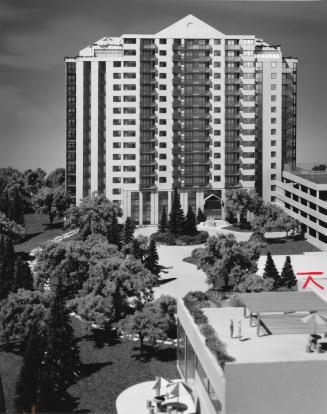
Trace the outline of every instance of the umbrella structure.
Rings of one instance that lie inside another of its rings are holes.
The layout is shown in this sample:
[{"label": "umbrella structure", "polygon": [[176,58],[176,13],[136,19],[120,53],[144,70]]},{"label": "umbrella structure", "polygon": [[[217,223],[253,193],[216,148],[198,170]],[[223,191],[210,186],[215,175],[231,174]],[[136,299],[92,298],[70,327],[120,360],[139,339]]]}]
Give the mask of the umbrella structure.
[{"label": "umbrella structure", "polygon": [[177,382],[167,386],[167,393],[168,393],[170,397],[176,397],[177,399],[178,402],[179,400],[179,398],[183,396],[188,396],[190,395],[190,391],[188,387],[182,382]]},{"label": "umbrella structure", "polygon": [[306,324],[313,323],[314,323],[314,334],[316,334],[316,326],[319,325],[326,325],[327,323],[327,319],[316,312],[314,312],[302,318],[301,319],[302,322]]},{"label": "umbrella structure", "polygon": [[171,385],[172,383],[171,381],[166,379],[162,377],[156,377],[155,383],[152,388],[152,389],[156,390],[156,396],[160,396],[161,394],[161,390],[163,389],[165,390],[167,386]]}]

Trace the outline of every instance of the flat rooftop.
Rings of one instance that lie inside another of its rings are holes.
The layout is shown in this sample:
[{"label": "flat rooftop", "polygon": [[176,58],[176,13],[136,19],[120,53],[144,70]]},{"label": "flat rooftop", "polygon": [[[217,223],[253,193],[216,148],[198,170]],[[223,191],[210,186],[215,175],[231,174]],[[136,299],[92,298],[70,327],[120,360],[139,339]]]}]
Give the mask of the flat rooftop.
[{"label": "flat rooftop", "polygon": [[307,180],[316,184],[327,184],[327,170],[315,170],[307,169],[299,167],[294,167],[290,168],[285,168],[285,172],[296,175],[300,178]]},{"label": "flat rooftop", "polygon": [[249,293],[241,293],[237,295],[244,305],[251,313],[268,312],[285,312],[308,311],[312,312],[317,311],[327,311],[327,303],[314,293],[312,292],[301,292],[296,291],[292,292],[271,292]]},{"label": "flat rooftop", "polygon": [[[306,347],[310,334],[314,332],[314,328],[313,324],[305,324],[299,320],[308,314],[308,312],[299,312],[290,316],[296,321],[293,325],[289,315],[285,315],[281,312],[278,314],[265,314],[265,318],[263,322],[269,327],[269,320],[273,319],[275,324],[273,328],[271,324],[272,333],[268,333],[262,325],[260,329],[261,336],[257,337],[257,330],[256,326],[250,326],[250,321],[248,317],[244,317],[243,307],[222,307],[220,308],[204,308],[203,310],[209,321],[209,323],[216,331],[219,338],[226,344],[228,354],[236,359],[235,363],[250,363],[275,362],[315,360],[320,360],[327,361],[327,352],[321,353],[314,352],[310,353],[306,353]],[[327,329],[327,325],[317,325],[316,332],[323,337]],[[234,322],[234,338],[230,338],[230,322],[231,318]],[[238,340],[238,322],[241,320],[242,340]],[[327,311],[318,313],[327,318]],[[327,342],[327,338],[323,338],[322,341]]]}]

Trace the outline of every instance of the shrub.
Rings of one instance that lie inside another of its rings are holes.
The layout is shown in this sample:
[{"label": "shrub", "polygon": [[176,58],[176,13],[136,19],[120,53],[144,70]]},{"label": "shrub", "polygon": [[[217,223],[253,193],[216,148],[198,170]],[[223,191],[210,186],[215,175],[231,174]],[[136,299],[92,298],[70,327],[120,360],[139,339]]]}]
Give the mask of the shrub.
[{"label": "shrub", "polygon": [[160,233],[162,232],[155,232],[157,233],[153,233],[150,237],[150,240],[154,240],[156,243],[170,245],[176,245],[176,241],[175,237],[172,233],[168,232]]},{"label": "shrub", "polygon": [[231,307],[243,307],[244,305],[238,296],[238,295],[235,294],[231,296],[229,300],[229,303]]},{"label": "shrub", "polygon": [[221,304],[222,296],[221,292],[219,292],[215,290],[209,290],[207,293],[208,298],[214,303],[216,307],[221,307]]},{"label": "shrub", "polygon": [[183,235],[179,237],[178,238],[176,241],[176,245],[191,245],[202,244],[206,242],[208,237],[209,237],[208,233],[204,231],[201,231],[197,234],[193,236],[187,235]]}]

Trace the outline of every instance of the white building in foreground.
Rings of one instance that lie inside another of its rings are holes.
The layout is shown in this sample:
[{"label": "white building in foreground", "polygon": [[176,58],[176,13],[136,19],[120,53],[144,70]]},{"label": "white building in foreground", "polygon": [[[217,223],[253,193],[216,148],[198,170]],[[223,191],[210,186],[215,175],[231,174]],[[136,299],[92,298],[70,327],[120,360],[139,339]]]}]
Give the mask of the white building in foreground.
[{"label": "white building in foreground", "polygon": [[270,45],[252,35],[227,35],[190,15],[153,35],[127,34],[116,37],[105,37],[81,50],[76,57],[66,58],[67,112],[67,189],[77,202],[94,192],[103,193],[113,202],[121,205],[125,216],[131,216],[134,222],[141,224],[158,223],[163,207],[170,209],[173,189],[179,188],[184,211],[189,207],[206,209],[208,214],[221,219],[221,203],[226,189],[241,186],[250,189],[254,188],[268,201],[276,201],[276,182],[281,179],[283,162],[295,162],[296,138],[296,103],[297,59],[284,57],[280,47]]}]

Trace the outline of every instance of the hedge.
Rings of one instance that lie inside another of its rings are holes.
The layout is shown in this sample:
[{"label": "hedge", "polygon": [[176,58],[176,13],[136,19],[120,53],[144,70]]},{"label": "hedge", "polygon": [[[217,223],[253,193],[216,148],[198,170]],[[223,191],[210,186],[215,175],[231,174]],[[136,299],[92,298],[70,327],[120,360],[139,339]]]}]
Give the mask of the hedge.
[{"label": "hedge", "polygon": [[159,231],[153,234],[149,237],[157,242],[155,243],[170,245],[193,245],[202,244],[206,242],[209,236],[207,232],[203,231],[198,232],[195,236],[186,235],[182,235],[176,238],[174,236],[172,233],[168,232],[163,233]]}]

